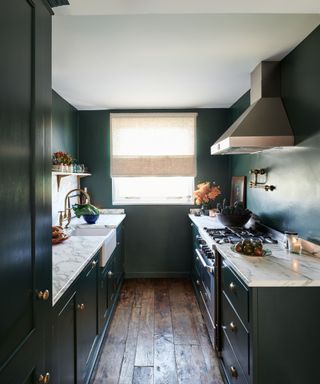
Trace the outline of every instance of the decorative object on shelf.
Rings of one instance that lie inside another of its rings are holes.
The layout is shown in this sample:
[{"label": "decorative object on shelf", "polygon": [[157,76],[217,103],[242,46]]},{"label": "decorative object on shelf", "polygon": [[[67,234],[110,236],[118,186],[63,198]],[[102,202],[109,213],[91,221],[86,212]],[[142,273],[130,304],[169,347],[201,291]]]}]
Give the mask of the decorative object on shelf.
[{"label": "decorative object on shelf", "polygon": [[209,210],[213,208],[213,203],[216,197],[220,195],[221,193],[220,186],[215,186],[217,185],[213,182],[206,181],[201,183],[197,185],[197,190],[194,191],[195,204],[201,206],[202,213],[205,215],[209,215]]},{"label": "decorative object on shelf", "polygon": [[72,156],[67,153],[61,151],[53,153],[52,158],[52,171],[66,173],[87,173],[88,171],[84,164],[78,164],[76,160]]},{"label": "decorative object on shelf", "polygon": [[251,217],[251,211],[245,208],[243,202],[235,201],[233,205],[227,205],[226,199],[224,199],[222,205],[219,202],[217,205],[217,209],[218,211],[216,215],[218,219],[223,225],[233,227],[240,227],[244,225],[248,222]]},{"label": "decorative object on shelf", "polygon": [[57,166],[59,166],[59,171],[64,171],[69,172],[70,170],[69,166],[71,166],[71,165],[74,160],[71,155],[62,151],[57,151],[59,152],[54,152],[52,156],[52,163],[54,167],[54,170],[58,171]]},{"label": "decorative object on shelf", "polygon": [[100,212],[98,208],[91,204],[74,204],[72,207],[75,213],[78,218],[82,216],[83,216],[84,220],[89,224],[94,224],[97,220],[99,218]]},{"label": "decorative object on shelf", "polygon": [[246,189],[246,177],[244,176],[233,176],[231,182],[231,188],[230,205],[233,206],[236,201],[241,202],[242,202],[245,207],[246,205],[245,193]]},{"label": "decorative object on shelf", "polygon": [[[266,191],[272,191],[276,189],[277,188],[273,185],[269,185],[265,183],[267,183],[267,170],[265,169],[252,169],[254,170],[250,170],[250,174],[253,175],[253,180],[250,180],[249,186],[251,187],[249,188],[261,188],[265,190]],[[260,176],[264,176],[264,178],[262,182]]]}]

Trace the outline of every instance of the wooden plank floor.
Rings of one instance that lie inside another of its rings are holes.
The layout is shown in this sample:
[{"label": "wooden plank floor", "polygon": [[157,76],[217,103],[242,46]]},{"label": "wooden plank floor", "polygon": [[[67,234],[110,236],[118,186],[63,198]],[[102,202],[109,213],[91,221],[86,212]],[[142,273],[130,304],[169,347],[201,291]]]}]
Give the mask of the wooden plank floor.
[{"label": "wooden plank floor", "polygon": [[124,282],[119,302],[100,356],[95,372],[93,383],[100,384],[222,384],[217,361],[205,326],[189,280],[185,279],[131,279]]}]

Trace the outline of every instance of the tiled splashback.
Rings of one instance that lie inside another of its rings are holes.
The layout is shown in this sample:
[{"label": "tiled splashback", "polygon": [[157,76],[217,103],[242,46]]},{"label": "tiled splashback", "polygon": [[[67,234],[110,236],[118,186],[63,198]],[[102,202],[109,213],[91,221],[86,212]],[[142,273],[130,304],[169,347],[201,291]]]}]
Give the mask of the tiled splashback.
[{"label": "tiled splashback", "polygon": [[[67,193],[68,192],[73,189],[78,188],[77,180],[77,176],[70,176],[61,178],[59,192],[57,186],[57,177],[54,175],[52,175],[52,221],[53,225],[59,225],[59,215],[58,211],[64,210],[64,200]],[[76,202],[76,197],[73,202],[71,199],[71,204]]]}]

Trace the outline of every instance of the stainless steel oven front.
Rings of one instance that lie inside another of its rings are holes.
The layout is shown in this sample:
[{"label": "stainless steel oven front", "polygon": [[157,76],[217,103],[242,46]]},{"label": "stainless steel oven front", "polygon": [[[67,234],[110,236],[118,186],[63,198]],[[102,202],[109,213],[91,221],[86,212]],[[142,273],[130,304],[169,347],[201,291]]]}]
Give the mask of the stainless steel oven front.
[{"label": "stainless steel oven front", "polygon": [[215,251],[209,248],[205,241],[199,236],[196,250],[196,259],[198,263],[200,279],[198,283],[198,288],[200,295],[200,308],[204,318],[211,341],[218,352],[220,349],[220,340],[218,332],[219,310],[217,290],[219,281],[218,269],[219,257]]}]

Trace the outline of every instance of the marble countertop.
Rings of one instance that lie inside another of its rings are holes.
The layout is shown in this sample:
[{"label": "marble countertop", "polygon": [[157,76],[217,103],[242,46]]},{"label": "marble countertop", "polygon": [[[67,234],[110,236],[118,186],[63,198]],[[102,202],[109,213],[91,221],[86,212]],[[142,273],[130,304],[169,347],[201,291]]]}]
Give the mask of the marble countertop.
[{"label": "marble countertop", "polygon": [[52,305],[54,305],[75,280],[91,259],[101,247],[107,236],[72,236],[62,243],[52,246]]},{"label": "marble countertop", "polygon": [[[107,236],[71,236],[62,243],[52,246],[52,305],[54,306],[59,299],[75,280],[91,259],[102,246]],[[97,223],[97,225],[103,225],[112,228],[116,228],[124,219],[126,215],[124,214],[101,214]],[[83,219],[74,218],[71,222],[71,228],[80,224],[83,225],[87,225]],[[91,227],[95,225],[90,225]]]},{"label": "marble countertop", "polygon": [[219,228],[224,228],[217,219],[213,217],[188,215],[197,226],[201,235],[206,241],[210,247],[214,246],[222,255],[225,261],[242,279],[249,287],[258,287],[315,286],[320,286],[320,258],[303,254],[299,255],[290,253],[279,244],[267,244],[263,247],[270,249],[273,255],[269,256],[259,257],[246,256],[233,252],[231,248],[230,244],[216,244],[203,229],[204,227]]}]

